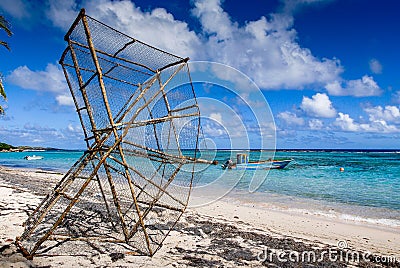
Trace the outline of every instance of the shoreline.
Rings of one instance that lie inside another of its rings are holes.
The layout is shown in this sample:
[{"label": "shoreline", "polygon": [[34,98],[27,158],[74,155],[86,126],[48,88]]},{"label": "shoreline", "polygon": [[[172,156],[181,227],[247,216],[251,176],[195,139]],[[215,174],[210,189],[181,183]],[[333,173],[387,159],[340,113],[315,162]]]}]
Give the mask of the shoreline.
[{"label": "shoreline", "polygon": [[[309,198],[273,193],[255,192],[251,193],[242,189],[235,189],[223,194],[226,190],[217,185],[213,185],[219,189],[211,193],[208,188],[206,193],[200,189],[197,194],[196,189],[191,193],[191,199],[198,198],[195,203],[210,204],[214,202],[237,203],[241,205],[253,207],[256,206],[262,209],[270,210],[278,212],[306,215],[310,215],[319,216],[325,218],[357,224],[368,224],[379,227],[392,227],[400,229],[400,210],[388,208],[369,206],[365,206],[357,204],[346,204],[323,200],[318,200]],[[55,174],[63,176],[68,170],[52,169],[43,168],[45,169],[22,167],[4,166],[0,165],[0,171],[5,170],[12,173],[19,174]],[[192,201],[187,208],[191,208]],[[59,181],[54,180],[54,185]],[[198,206],[192,206],[193,209]],[[388,215],[393,217],[385,217]]]},{"label": "shoreline", "polygon": [[347,204],[324,200],[318,200],[304,197],[284,195],[285,194],[256,192],[250,193],[243,190],[235,189],[222,198],[226,201],[230,202],[236,202],[241,205],[248,206],[256,206],[262,209],[270,210],[279,212],[318,216],[335,220],[364,224],[368,224],[386,227],[400,228],[400,210],[389,208],[369,206],[365,206],[358,204]]},{"label": "shoreline", "polygon": [[[233,202],[229,196],[204,206],[193,208],[188,208],[174,230],[165,241],[164,246],[152,258],[146,257],[125,256],[119,260],[113,260],[111,254],[100,255],[93,253],[89,256],[35,257],[33,261],[28,261],[12,247],[12,241],[23,232],[22,224],[30,210],[34,209],[36,205],[47,192],[42,189],[33,189],[31,185],[38,185],[42,187],[52,188],[62,177],[61,173],[32,169],[27,170],[4,167],[0,167],[0,202],[2,210],[0,220],[0,266],[11,267],[31,267],[47,265],[67,266],[76,262],[84,266],[94,266],[99,265],[116,266],[130,263],[146,267],[167,266],[174,267],[222,265],[229,267],[242,266],[258,266],[263,263],[256,256],[266,247],[272,247],[278,250],[294,250],[318,248],[340,249],[337,244],[345,241],[348,248],[361,252],[369,252],[374,256],[395,256],[398,260],[393,267],[400,267],[400,228],[385,226],[377,224],[330,218],[322,215],[305,214],[306,212],[277,210],[270,207],[248,202]],[[205,202],[204,197],[194,196],[190,197],[197,202]],[[376,261],[373,265],[380,267]],[[212,251],[217,250],[217,254]]]}]

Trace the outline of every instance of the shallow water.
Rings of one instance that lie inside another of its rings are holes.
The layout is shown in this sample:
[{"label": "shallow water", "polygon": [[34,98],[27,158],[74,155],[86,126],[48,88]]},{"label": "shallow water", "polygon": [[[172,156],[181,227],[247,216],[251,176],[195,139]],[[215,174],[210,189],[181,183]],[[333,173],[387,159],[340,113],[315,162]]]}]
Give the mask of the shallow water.
[{"label": "shallow water", "polygon": [[[289,208],[293,210],[306,211],[311,210],[315,213],[333,217],[366,221],[374,221],[386,224],[400,226],[400,153],[395,151],[379,152],[375,151],[281,151],[276,153],[276,158],[294,158],[293,162],[283,170],[257,171],[250,171],[222,170],[220,166],[198,166],[200,171],[195,181],[195,187],[206,186],[228,190],[234,187],[229,197],[248,202],[256,202],[278,208]],[[82,151],[49,151],[42,152],[0,153],[0,165],[5,166],[25,168],[36,168],[66,172],[83,153]],[[202,152],[205,158],[215,158],[221,163],[230,158],[234,158],[237,152],[227,151],[209,152]],[[249,159],[266,159],[272,156],[270,152],[251,151]],[[262,182],[254,194],[249,193],[249,185],[252,180]],[[43,156],[43,160],[28,161],[23,159],[24,156],[33,154]],[[342,173],[339,168],[345,168]]]},{"label": "shallow water", "polygon": [[[257,202],[270,207],[280,208],[326,215],[324,216],[360,221],[373,222],[400,227],[400,153],[396,151],[389,152],[367,151],[285,151],[276,153],[276,158],[293,158],[292,163],[284,169],[261,172],[256,174],[251,171],[240,174],[234,170],[225,171],[227,177],[243,176],[230,194],[231,197],[248,202]],[[248,188],[253,176],[264,176],[263,182],[255,193],[249,193]],[[202,183],[217,173],[217,167],[209,167],[202,179]],[[218,156],[223,156],[229,152],[220,152]],[[257,155],[257,151],[252,153]],[[341,167],[345,171],[340,171]]]}]

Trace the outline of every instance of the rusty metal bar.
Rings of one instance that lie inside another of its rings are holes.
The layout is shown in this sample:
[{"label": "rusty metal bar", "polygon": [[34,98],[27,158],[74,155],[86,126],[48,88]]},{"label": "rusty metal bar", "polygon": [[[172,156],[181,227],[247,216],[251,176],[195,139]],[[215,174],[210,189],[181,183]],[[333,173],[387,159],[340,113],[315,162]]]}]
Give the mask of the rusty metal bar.
[{"label": "rusty metal bar", "polygon": [[75,195],[70,203],[61,215],[56,221],[50,229],[35,245],[31,251],[31,255],[33,255],[43,242],[47,240],[47,239],[57,227],[72,208],[74,205],[78,200],[79,196],[80,196],[91,181],[94,176],[95,176],[105,160],[109,157],[111,153],[117,145],[117,141],[113,146],[111,146],[109,150],[103,155],[101,160],[88,178],[83,184],[80,189]]},{"label": "rusty metal bar", "polygon": [[[115,125],[114,124],[111,111],[110,109],[106,91],[102,77],[102,71],[98,61],[96,53],[91,38],[89,27],[85,16],[82,20],[84,27],[85,32],[87,41],[91,52],[92,58],[96,68],[98,80],[99,85],[103,96],[103,100],[111,126]],[[126,225],[120,206],[115,189],[115,188],[111,174],[105,166],[106,170],[107,176],[109,180],[110,186],[112,190],[115,204],[116,204],[117,210],[120,217],[125,236],[127,240],[128,231]],[[113,131],[116,141],[118,138],[118,134],[114,128]],[[119,144],[115,143],[114,146],[119,146]]]},{"label": "rusty metal bar", "polygon": [[[96,145],[102,145],[105,140],[101,142],[99,136],[93,131],[96,130],[96,124],[94,118],[93,112],[91,108],[90,102],[86,92],[86,85],[85,85],[80,72],[78,60],[74,50],[72,49],[72,45],[69,39],[68,41],[69,47],[71,51],[71,55],[75,68],[79,85],[80,91],[82,95],[83,100],[85,104],[86,109],[92,128],[92,132],[93,132],[96,143]],[[100,180],[98,180],[99,186],[102,192],[103,198],[104,201],[106,206],[109,217],[111,220],[111,215],[110,210],[107,199],[106,198],[103,192],[103,188],[101,184]],[[85,126],[82,121],[82,127],[86,133],[86,126]],[[73,90],[71,90],[72,96],[74,96],[75,98]],[[108,176],[110,175],[109,174],[106,169],[106,171]],[[82,20],[85,19],[83,15]],[[89,145],[88,148],[90,148]],[[93,167],[93,162],[92,165]]]},{"label": "rusty metal bar", "polygon": [[[162,187],[158,193],[158,194],[154,200],[148,204],[148,207],[145,211],[143,215],[144,215],[144,217],[150,212],[155,203],[157,203],[162,196],[166,193],[166,189],[169,185],[174,179],[183,165],[184,164],[180,164],[173,173],[165,184],[164,187]],[[135,224],[130,233],[130,237],[131,235],[132,237],[137,230],[138,226],[138,224]],[[187,205],[182,205],[185,206]]]}]

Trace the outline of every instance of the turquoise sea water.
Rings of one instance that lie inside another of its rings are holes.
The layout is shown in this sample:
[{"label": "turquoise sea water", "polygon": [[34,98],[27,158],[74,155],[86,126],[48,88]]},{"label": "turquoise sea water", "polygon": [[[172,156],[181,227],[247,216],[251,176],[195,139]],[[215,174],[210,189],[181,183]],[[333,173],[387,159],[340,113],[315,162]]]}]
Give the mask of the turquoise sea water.
[{"label": "turquoise sea water", "polygon": [[[283,170],[272,170],[255,174],[250,171],[240,172],[233,170],[223,170],[219,166],[210,166],[201,173],[200,179],[196,181],[196,185],[206,185],[220,178],[216,187],[224,187],[226,181],[237,181],[234,191],[229,195],[237,199],[271,204],[278,207],[282,206],[302,210],[312,210],[335,216],[339,213],[344,217],[384,220],[391,225],[400,226],[400,151],[279,151],[275,153],[275,158],[294,158],[293,162]],[[83,151],[50,151],[43,152],[0,153],[0,165],[5,166],[25,168],[37,168],[65,172],[82,155]],[[253,176],[259,176],[262,183],[255,193],[249,193],[248,188]],[[222,163],[237,152],[225,151],[218,151],[214,157]],[[43,160],[28,161],[23,159],[24,156],[33,154],[43,156]],[[249,159],[259,158],[260,151],[252,151]],[[341,166],[345,171],[340,171]]]},{"label": "turquoise sea water", "polygon": [[[83,151],[68,151],[61,150],[57,151],[40,151],[18,152],[0,152],[0,165],[4,166],[22,168],[29,168],[64,172],[68,171],[71,166],[83,155]],[[40,160],[31,160],[29,161],[24,159],[25,156],[33,156],[31,155],[42,156],[44,158]]]}]

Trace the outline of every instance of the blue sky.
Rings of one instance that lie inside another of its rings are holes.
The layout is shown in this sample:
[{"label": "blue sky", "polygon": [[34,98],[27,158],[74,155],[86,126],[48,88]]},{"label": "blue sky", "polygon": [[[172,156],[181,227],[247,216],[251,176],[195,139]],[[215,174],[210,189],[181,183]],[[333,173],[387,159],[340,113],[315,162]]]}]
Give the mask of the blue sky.
[{"label": "blue sky", "polygon": [[[400,55],[398,48],[400,41],[400,18],[397,13],[400,7],[399,1],[337,0],[223,1],[213,0],[171,1],[49,0],[40,1],[0,0],[0,11],[12,25],[13,36],[9,38],[5,33],[0,32],[0,39],[8,42],[11,47],[11,53],[0,47],[0,69],[8,98],[7,102],[1,101],[7,115],[0,117],[0,141],[18,145],[46,146],[73,149],[85,147],[80,124],[58,61],[66,45],[63,37],[81,8],[85,8],[88,14],[138,39],[181,56],[188,56],[194,61],[211,61],[232,66],[254,81],[267,101],[275,119],[277,148],[400,148],[400,82],[398,78]],[[225,134],[218,130],[218,125],[205,126],[206,132],[220,148],[229,146]],[[201,113],[217,122],[227,122],[229,112],[202,108]],[[214,86],[211,90],[199,90],[199,96],[223,99],[223,91]],[[249,103],[254,103],[248,88],[243,87],[238,90],[244,97],[249,96]]]}]

